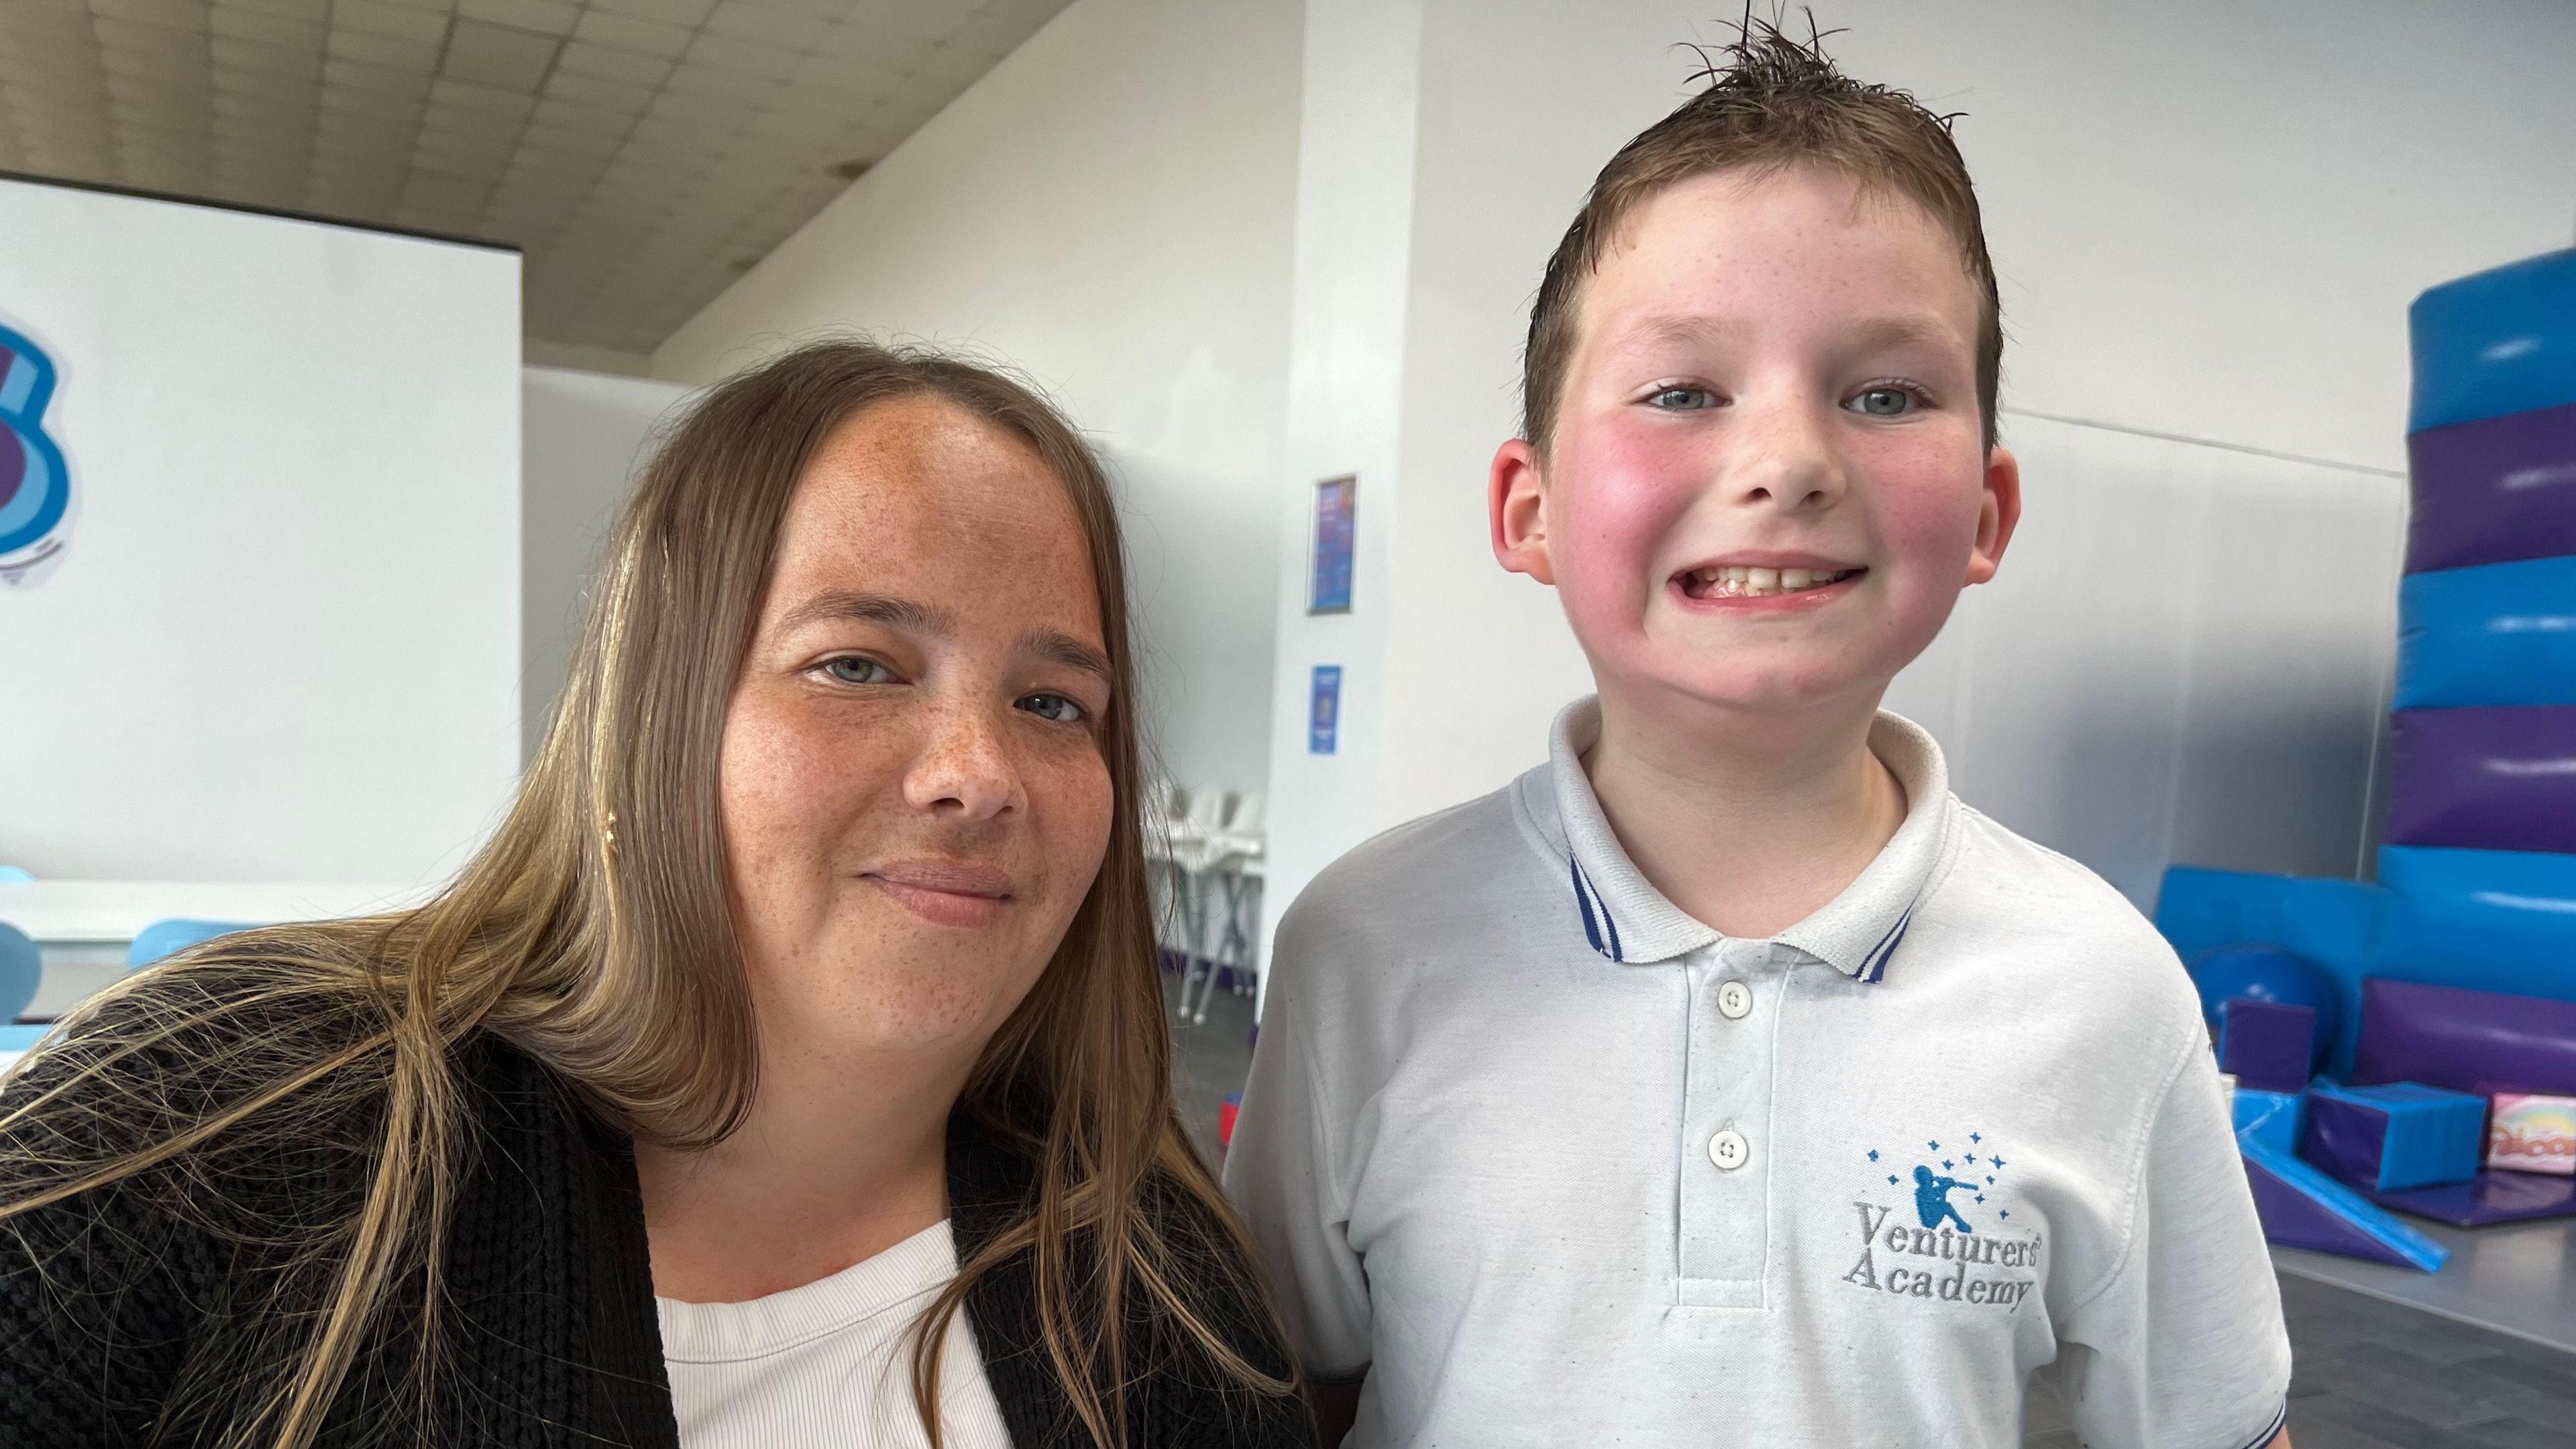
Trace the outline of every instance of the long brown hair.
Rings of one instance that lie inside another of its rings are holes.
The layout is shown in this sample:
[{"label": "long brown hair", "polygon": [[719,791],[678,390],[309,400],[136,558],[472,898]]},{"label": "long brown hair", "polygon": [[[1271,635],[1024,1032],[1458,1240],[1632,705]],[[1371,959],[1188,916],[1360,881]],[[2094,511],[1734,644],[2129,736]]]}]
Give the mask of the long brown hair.
[{"label": "long brown hair", "polygon": [[[840,341],[801,348],[715,388],[669,433],[613,529],[581,643],[542,749],[497,833],[449,887],[417,910],[361,920],[275,927],[219,939],[93,997],[23,1064],[0,1118],[0,1229],[27,1212],[93,1190],[169,1180],[168,1208],[191,1212],[218,1156],[359,1118],[369,1124],[363,1203],[308,1228],[265,1313],[229,1329],[231,1362],[282,1363],[236,1393],[219,1441],[233,1449],[304,1449],[345,1384],[367,1333],[406,1303],[421,1321],[413,1370],[424,1419],[436,1366],[440,1252],[471,1128],[453,1058],[469,1035],[490,1032],[545,1063],[611,1126],[679,1151],[715,1144],[739,1125],[759,1082],[754,1024],[728,900],[716,777],[721,729],[793,490],[824,437],[861,408],[896,397],[935,394],[1021,441],[1064,483],[1087,539],[1115,695],[1098,735],[1118,802],[1102,868],[1041,978],[988,1045],[957,1107],[1016,1135],[1037,1166],[1030,1209],[967,1260],[922,1318],[912,1363],[915,1403],[936,1443],[940,1342],[975,1282],[1018,1254],[1030,1261],[1045,1355],[1091,1441],[1123,1444],[1131,1336],[1151,1324],[1249,1390],[1284,1395],[1294,1386],[1247,1361],[1192,1305],[1200,1290],[1260,1301],[1239,1251],[1213,1263],[1168,1236],[1176,1210],[1241,1241],[1239,1226],[1177,1117],[1143,850],[1136,682],[1120,536],[1108,480],[1078,434],[1036,393],[991,370],[930,351]],[[319,1311],[276,1307],[291,1287]]]}]

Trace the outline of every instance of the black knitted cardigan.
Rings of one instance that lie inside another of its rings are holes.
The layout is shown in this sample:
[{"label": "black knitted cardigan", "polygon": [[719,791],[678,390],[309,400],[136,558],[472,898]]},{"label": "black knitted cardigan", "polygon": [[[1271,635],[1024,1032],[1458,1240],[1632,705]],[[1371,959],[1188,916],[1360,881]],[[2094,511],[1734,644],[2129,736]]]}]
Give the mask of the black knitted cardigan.
[{"label": "black knitted cardigan", "polygon": [[[486,1035],[458,1052],[478,1137],[446,1236],[442,1345],[426,1425],[408,1371],[416,1338],[401,1326],[418,1305],[399,1305],[373,1333],[326,1418],[320,1443],[331,1447],[414,1443],[679,1449],[658,1329],[641,1198],[630,1143],[602,1125],[535,1059]],[[110,1187],[0,1224],[0,1446],[96,1449],[209,1443],[234,1409],[243,1371],[278,1362],[237,1330],[242,1302],[319,1307],[248,1234],[212,1232],[133,1193]],[[1139,1313],[1133,1320],[1127,1405],[1131,1445],[1286,1449],[1314,1444],[1312,1425],[1297,1400],[1260,1396],[1225,1380],[1199,1352]],[[1016,1447],[1088,1445],[1040,1343],[1032,1276],[1023,1254],[978,1281],[965,1306],[990,1383]],[[255,1191],[215,1196],[273,1225],[325,1221],[353,1205],[363,1180],[368,1123],[357,1122],[340,1143],[316,1143],[305,1153],[264,1152]],[[1035,1171],[1025,1154],[958,1113],[947,1147],[953,1228],[962,1259],[1002,1229],[1029,1195]],[[1220,1293],[1199,1306],[1242,1354],[1284,1378],[1289,1360],[1259,1305]],[[1236,1251],[1204,1214],[1164,1210],[1184,1263]],[[0,1100],[25,1099],[24,1072]]]}]

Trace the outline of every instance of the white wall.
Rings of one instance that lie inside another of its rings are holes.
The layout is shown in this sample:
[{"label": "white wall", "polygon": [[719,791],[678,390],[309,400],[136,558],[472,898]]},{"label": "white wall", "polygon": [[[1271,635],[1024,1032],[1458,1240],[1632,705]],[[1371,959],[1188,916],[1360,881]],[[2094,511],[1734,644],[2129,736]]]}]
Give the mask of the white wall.
[{"label": "white wall", "polygon": [[605,536],[636,472],[648,461],[658,432],[690,390],[675,383],[532,365],[524,370],[522,385],[522,486],[521,743],[523,758],[533,758],[548,723],[586,612],[588,588]]},{"label": "white wall", "polygon": [[968,347],[1018,366],[1048,389],[1103,450],[1121,487],[1142,640],[1152,653],[1146,712],[1169,770],[1182,781],[1257,789],[1267,775],[1275,537],[1272,504],[1285,409],[1301,13],[1295,0],[1077,0],[656,351],[657,375],[706,383],[819,330],[850,329]]},{"label": "white wall", "polygon": [[[1910,88],[1946,112],[1979,183],[2005,304],[2005,442],[2027,448],[2028,521],[2003,579],[1903,681],[1894,699],[1933,716],[1969,800],[2097,865],[2142,901],[2167,857],[2264,868],[2350,870],[2384,681],[2406,386],[2404,307],[2424,285],[2567,242],[2576,211],[2576,10],[2538,0],[2423,7],[2391,0],[2352,4],[1840,0],[1817,13],[1851,74]],[[1622,141],[1680,101],[1693,60],[1675,42],[1721,38],[1705,7],[1672,0],[1422,0],[1412,38],[1386,42],[1419,59],[1414,91],[1375,102],[1407,122],[1398,139],[1316,126],[1347,80],[1309,61],[1300,208],[1341,206],[1334,189],[1403,144],[1404,318],[1369,329],[1298,329],[1291,375],[1396,380],[1395,460],[1368,456],[1367,439],[1293,458],[1290,482],[1357,467],[1378,588],[1349,620],[1310,621],[1283,588],[1272,775],[1338,807],[1275,824],[1271,917],[1320,863],[1383,826],[1491,790],[1542,756],[1546,719],[1588,679],[1550,591],[1499,571],[1487,548],[1481,482],[1494,445],[1515,430],[1518,348],[1542,265],[1593,174]],[[1309,757],[1297,731],[1307,661],[1351,667],[1344,756]],[[1412,23],[1372,0],[1310,0],[1309,48],[1359,28]],[[1309,272],[1302,212],[1298,304],[1341,283]]]},{"label": "white wall", "polygon": [[480,837],[513,782],[519,757],[519,257],[509,252],[0,180],[0,315],[50,349],[62,373],[49,427],[68,456],[81,510],[60,568],[38,586],[0,591],[0,857],[53,877],[419,881],[443,873]]}]

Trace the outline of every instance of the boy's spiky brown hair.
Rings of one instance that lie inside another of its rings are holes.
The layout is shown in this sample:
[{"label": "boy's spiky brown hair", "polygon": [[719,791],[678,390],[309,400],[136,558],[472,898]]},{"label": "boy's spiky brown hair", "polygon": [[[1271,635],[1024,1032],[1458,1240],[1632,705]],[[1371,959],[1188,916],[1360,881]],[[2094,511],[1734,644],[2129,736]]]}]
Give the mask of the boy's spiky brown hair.
[{"label": "boy's spiky brown hair", "polygon": [[1673,185],[1717,171],[1771,172],[1797,165],[1819,165],[1845,173],[1866,187],[1916,203],[1953,237],[1980,301],[1977,386],[1987,448],[1994,447],[2002,338],[1998,291],[1972,183],[1944,116],[1936,115],[1905,91],[1858,82],[1840,72],[1825,54],[1811,15],[1806,43],[1748,13],[1731,44],[1692,78],[1709,80],[1708,87],[1627,143],[1598,174],[1582,207],[1551,257],[1533,307],[1524,359],[1523,435],[1544,457],[1578,337],[1581,290],[1621,227],[1640,206]]}]

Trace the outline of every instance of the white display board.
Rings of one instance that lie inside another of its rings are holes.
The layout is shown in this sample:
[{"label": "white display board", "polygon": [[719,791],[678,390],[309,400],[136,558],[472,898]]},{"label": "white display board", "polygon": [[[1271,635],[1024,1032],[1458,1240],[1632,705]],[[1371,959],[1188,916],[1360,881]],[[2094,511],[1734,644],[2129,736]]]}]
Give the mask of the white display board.
[{"label": "white display board", "polygon": [[0,321],[49,355],[57,382],[43,422],[72,478],[73,508],[61,555],[0,591],[0,857],[47,877],[419,882],[451,870],[494,820],[518,766],[520,258],[513,251],[22,181],[0,179]]}]

